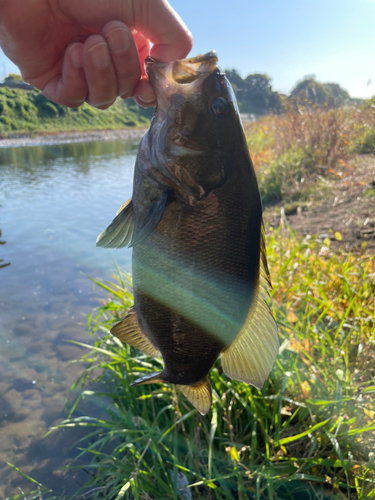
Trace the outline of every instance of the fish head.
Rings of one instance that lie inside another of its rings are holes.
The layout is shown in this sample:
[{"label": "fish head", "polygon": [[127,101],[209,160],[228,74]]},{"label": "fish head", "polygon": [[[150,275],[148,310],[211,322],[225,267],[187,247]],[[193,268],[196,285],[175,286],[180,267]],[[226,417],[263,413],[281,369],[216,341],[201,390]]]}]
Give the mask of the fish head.
[{"label": "fish head", "polygon": [[238,142],[238,128],[242,129],[237,105],[233,90],[228,80],[217,66],[217,53],[213,51],[193,58],[164,63],[158,62],[150,57],[145,60],[146,70],[149,80],[155,91],[157,98],[157,105],[147,138],[149,155],[152,164],[173,186],[178,196],[191,205],[196,203],[211,191],[224,183],[229,173],[235,155],[236,141]]}]

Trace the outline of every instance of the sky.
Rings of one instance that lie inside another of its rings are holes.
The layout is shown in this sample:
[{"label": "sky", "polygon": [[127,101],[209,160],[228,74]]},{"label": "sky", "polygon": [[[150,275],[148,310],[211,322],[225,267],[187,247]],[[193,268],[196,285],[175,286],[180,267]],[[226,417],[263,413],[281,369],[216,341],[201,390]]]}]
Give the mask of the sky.
[{"label": "sky", "polygon": [[[172,6],[182,18],[194,36],[193,55],[215,49],[219,57],[219,63],[222,69],[237,69],[243,77],[251,73],[267,73],[272,79],[274,90],[284,93],[289,93],[296,83],[305,76],[313,74],[320,82],[338,82],[353,97],[367,98],[375,94],[375,0],[169,0]],[[5,73],[19,72],[16,66],[0,52],[0,79]]]}]

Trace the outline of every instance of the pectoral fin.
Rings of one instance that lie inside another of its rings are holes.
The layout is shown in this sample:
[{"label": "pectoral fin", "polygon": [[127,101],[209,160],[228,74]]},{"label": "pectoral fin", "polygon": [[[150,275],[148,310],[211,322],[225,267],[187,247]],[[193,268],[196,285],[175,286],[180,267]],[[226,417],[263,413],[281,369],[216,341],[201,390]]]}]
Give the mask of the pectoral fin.
[{"label": "pectoral fin", "polygon": [[273,317],[264,299],[269,296],[268,291],[271,286],[269,275],[264,253],[260,260],[260,266],[259,287],[258,292],[250,309],[244,325],[232,344],[229,348],[222,353],[221,357],[222,367],[225,374],[229,377],[252,385],[259,389],[263,387],[264,383],[268,377],[277,356],[279,343],[278,341],[277,326]]},{"label": "pectoral fin", "polygon": [[106,248],[122,248],[128,246],[130,246],[133,238],[134,228],[134,216],[132,199],[131,198],[121,206],[121,207],[115,218],[105,231],[100,234],[97,239],[96,246]]},{"label": "pectoral fin", "polygon": [[130,345],[150,356],[156,357],[160,357],[161,355],[159,351],[150,341],[142,331],[137,320],[137,314],[133,306],[129,310],[125,317],[111,329],[111,333],[121,341]]},{"label": "pectoral fin", "polygon": [[207,414],[210,409],[212,402],[211,386],[207,379],[193,385],[176,385],[179,389],[194,407],[203,415]]},{"label": "pectoral fin", "polygon": [[133,246],[139,243],[148,237],[154,230],[159,223],[161,219],[164,212],[168,197],[169,191],[165,190],[160,192],[160,196],[151,201],[147,214],[144,218],[137,223],[137,227],[130,245],[128,246]]}]

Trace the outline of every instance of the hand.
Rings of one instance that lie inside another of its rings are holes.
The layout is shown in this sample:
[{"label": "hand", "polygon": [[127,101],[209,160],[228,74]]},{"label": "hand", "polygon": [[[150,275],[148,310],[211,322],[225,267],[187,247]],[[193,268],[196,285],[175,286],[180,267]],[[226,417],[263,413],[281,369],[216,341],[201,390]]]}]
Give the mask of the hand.
[{"label": "hand", "polygon": [[0,0],[0,45],[6,55],[19,67],[24,80],[42,91],[47,98],[69,107],[78,107],[85,101],[99,109],[107,109],[119,96],[126,98],[132,96],[143,107],[155,105],[155,94],[144,73],[144,59],[149,54],[156,59],[166,62],[186,57],[192,46],[192,37],[182,21],[165,0]]}]

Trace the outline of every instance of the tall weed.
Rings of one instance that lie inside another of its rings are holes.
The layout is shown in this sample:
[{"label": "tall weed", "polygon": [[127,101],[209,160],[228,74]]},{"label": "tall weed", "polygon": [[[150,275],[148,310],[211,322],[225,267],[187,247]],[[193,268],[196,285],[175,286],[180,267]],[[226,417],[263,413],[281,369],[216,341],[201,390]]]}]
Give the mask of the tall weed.
[{"label": "tall weed", "polygon": [[[245,132],[247,136],[249,149],[259,177],[261,194],[264,203],[269,203],[296,196],[304,191],[306,187],[316,182],[316,175],[330,176],[335,174],[336,170],[344,170],[353,158],[353,152],[373,152],[375,147],[373,128],[375,124],[375,114],[373,109],[358,109],[352,108],[326,109],[303,107],[297,108],[289,106],[283,115],[265,117],[255,122],[245,124]],[[300,182],[303,177],[304,184]]]}]

